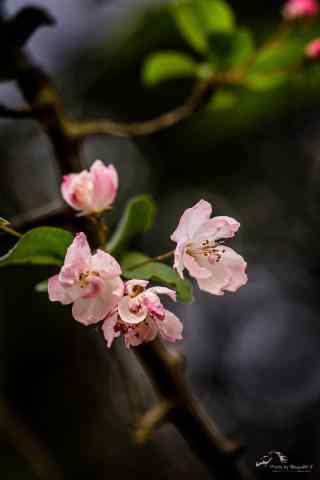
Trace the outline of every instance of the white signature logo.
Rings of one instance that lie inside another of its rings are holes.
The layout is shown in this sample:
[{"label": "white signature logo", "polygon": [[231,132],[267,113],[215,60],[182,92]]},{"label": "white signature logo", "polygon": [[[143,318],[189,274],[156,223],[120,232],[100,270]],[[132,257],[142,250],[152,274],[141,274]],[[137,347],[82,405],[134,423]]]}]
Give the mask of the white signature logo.
[{"label": "white signature logo", "polygon": [[288,462],[288,457],[282,453],[283,452],[271,450],[265,455],[259,459],[256,463],[256,467],[265,467],[270,464],[273,463],[287,464]]}]

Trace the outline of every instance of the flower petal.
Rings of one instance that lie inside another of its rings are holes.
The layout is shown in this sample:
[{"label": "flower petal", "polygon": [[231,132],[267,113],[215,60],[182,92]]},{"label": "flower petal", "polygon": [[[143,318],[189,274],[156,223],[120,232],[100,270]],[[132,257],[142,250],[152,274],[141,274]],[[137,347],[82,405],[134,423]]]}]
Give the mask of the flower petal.
[{"label": "flower petal", "polygon": [[49,300],[52,301],[57,301],[65,305],[69,304],[73,302],[73,298],[69,296],[67,289],[63,286],[61,284],[59,280],[59,275],[55,275],[55,276],[50,277],[48,281],[48,290]]},{"label": "flower petal", "polygon": [[152,319],[148,318],[147,320],[142,323],[138,325],[133,329],[129,330],[125,335],[125,343],[127,348],[130,348],[130,346],[137,346],[144,342],[148,342],[153,341],[156,337],[158,333],[158,329],[156,323]]},{"label": "flower petal", "polygon": [[[148,311],[146,307],[134,299],[130,299],[128,296],[124,296],[119,303],[118,308],[119,315],[122,321],[129,324],[137,324],[142,322],[146,318]],[[135,312],[132,311],[134,305],[137,305],[137,311]]]},{"label": "flower petal", "polygon": [[100,249],[92,256],[91,263],[91,270],[97,272],[102,273],[104,277],[109,277],[117,276],[121,274],[121,268],[119,264],[116,259],[106,252]]},{"label": "flower petal", "polygon": [[188,240],[192,240],[194,234],[198,229],[201,225],[209,219],[212,212],[212,208],[210,204],[206,201],[202,199],[195,205],[184,212],[179,222],[177,229],[173,233],[170,238],[174,241],[179,243]]},{"label": "flower petal", "polygon": [[184,265],[188,270],[191,276],[192,276],[197,279],[205,279],[211,277],[211,274],[208,268],[201,266],[195,258],[185,252],[183,257],[183,261]]},{"label": "flower petal", "polygon": [[59,276],[61,283],[65,283],[70,285],[79,280],[80,273],[88,271],[90,268],[91,257],[91,253],[89,245],[86,238],[85,234],[81,232],[76,235],[72,243],[69,247],[66,254],[65,258],[64,265],[61,270]]},{"label": "flower petal", "polygon": [[145,294],[148,292],[158,294],[156,295],[161,294],[167,295],[174,301],[176,301],[176,292],[175,290],[160,286],[154,286],[156,287],[152,287],[146,290]]},{"label": "flower petal", "polygon": [[93,206],[96,211],[104,210],[108,208],[113,202],[115,198],[117,192],[118,186],[118,175],[113,165],[106,166],[104,163],[97,159],[93,164],[90,169],[90,173],[92,177],[93,193]]},{"label": "flower petal", "polygon": [[158,328],[161,336],[166,340],[172,342],[182,339],[183,324],[176,315],[169,311],[165,309],[165,318],[161,321],[157,321]]},{"label": "flower petal", "polygon": [[115,330],[114,328],[116,324],[118,319],[118,315],[116,311],[114,314],[106,318],[107,319],[103,322],[102,329],[103,335],[107,343],[107,346],[110,348],[112,344],[114,339],[120,335],[120,332]]},{"label": "flower petal", "polygon": [[197,279],[200,289],[216,295],[223,295],[225,290],[234,292],[243,285],[247,284],[247,276],[245,272],[246,267],[246,263],[242,257],[229,247],[217,247],[217,251],[221,253],[221,257],[220,260],[210,264],[206,257],[202,257],[200,263],[210,270],[211,276],[206,279]]},{"label": "flower petal", "polygon": [[225,216],[218,216],[213,218],[202,224],[195,234],[194,241],[201,241],[202,239],[206,239],[210,241],[215,241],[226,238],[232,238],[240,227],[240,223],[231,217]]}]

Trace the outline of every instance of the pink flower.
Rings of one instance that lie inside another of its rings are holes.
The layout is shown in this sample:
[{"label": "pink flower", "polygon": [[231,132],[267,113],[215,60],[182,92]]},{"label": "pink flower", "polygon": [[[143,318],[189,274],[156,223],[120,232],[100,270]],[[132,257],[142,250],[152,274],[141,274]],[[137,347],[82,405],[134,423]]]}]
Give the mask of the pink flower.
[{"label": "pink flower", "polygon": [[175,254],[174,267],[183,279],[183,271],[186,267],[191,276],[195,277],[201,289],[215,295],[223,295],[225,290],[234,292],[247,283],[246,264],[243,258],[230,248],[222,244],[221,239],[233,237],[241,225],[231,217],[221,216],[210,218],[213,209],[207,201],[200,200],[197,204],[183,213],[177,228],[170,238],[177,243]]},{"label": "pink flower", "polygon": [[319,3],[315,0],[288,0],[284,6],[282,11],[283,15],[286,20],[294,20],[300,18],[307,17],[311,17],[317,14],[319,9]]},{"label": "pink flower", "polygon": [[91,167],[89,171],[84,170],[78,174],[74,174],[64,175],[61,187],[61,192],[64,199],[70,206],[76,210],[80,211],[84,214],[98,213],[109,208],[115,199],[118,187],[118,175],[113,165],[105,166],[100,160],[96,160]]},{"label": "pink flower", "polygon": [[73,303],[72,312],[74,319],[86,325],[92,324],[104,319],[108,314],[117,304],[122,297],[124,292],[124,286],[120,277],[121,271],[119,264],[112,256],[102,250],[98,250],[94,255],[91,255],[90,248],[84,233],[78,233],[67,251],[63,267],[61,269],[59,274],[50,278],[48,282],[48,287],[49,299],[52,301],[57,301],[65,305]]},{"label": "pink flower", "polygon": [[158,294],[165,294],[175,301],[176,297],[175,291],[164,287],[154,287],[146,289],[147,281],[134,279],[126,282],[126,295],[122,298],[114,311],[106,319],[102,327],[103,334],[109,348],[112,344],[113,340],[122,333],[127,347],[136,346],[144,342],[149,342],[155,339],[158,334],[168,341],[173,342],[182,338],[182,333],[183,327],[181,321],[171,312],[165,309],[160,300]]},{"label": "pink flower", "polygon": [[305,53],[308,58],[312,60],[316,60],[320,58],[320,38],[317,38],[308,43],[305,50]]}]

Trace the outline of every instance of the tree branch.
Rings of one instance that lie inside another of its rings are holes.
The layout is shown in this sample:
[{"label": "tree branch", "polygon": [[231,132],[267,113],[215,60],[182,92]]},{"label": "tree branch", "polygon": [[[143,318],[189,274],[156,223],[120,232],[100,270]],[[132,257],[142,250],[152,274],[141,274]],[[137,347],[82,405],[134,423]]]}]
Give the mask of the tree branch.
[{"label": "tree branch", "polygon": [[107,120],[78,121],[74,120],[69,124],[70,131],[75,138],[83,139],[88,136],[106,134],[125,137],[130,136],[144,136],[152,134],[177,124],[188,117],[197,110],[201,104],[203,99],[212,88],[212,80],[203,80],[196,83],[191,94],[182,105],[168,112],[146,121],[129,123],[119,123]]},{"label": "tree branch", "polygon": [[[241,445],[237,442],[226,438],[211,419],[205,414],[191,393],[186,383],[184,371],[184,363],[178,354],[168,350],[161,341],[158,339],[152,342],[143,344],[133,349],[135,353],[149,375],[162,400],[162,406],[166,400],[171,409],[164,413],[185,439],[193,451],[212,473],[220,475],[222,479],[228,478],[237,479],[248,479],[253,478],[250,472],[244,470],[238,462],[239,458],[243,451]],[[138,431],[138,439],[149,433],[154,417],[157,424],[160,414],[165,411],[161,408],[156,410],[157,416],[154,416],[154,410],[146,414],[147,424],[147,430]]]},{"label": "tree branch", "polygon": [[1,118],[20,119],[26,119],[35,118],[34,112],[29,108],[14,109],[5,105],[0,104],[0,116]]}]

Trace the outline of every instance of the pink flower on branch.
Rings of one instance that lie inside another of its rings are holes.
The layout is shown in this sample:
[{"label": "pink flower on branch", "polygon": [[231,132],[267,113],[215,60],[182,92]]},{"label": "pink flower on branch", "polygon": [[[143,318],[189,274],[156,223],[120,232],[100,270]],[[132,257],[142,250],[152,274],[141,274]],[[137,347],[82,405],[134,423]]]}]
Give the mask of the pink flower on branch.
[{"label": "pink flower on branch", "polygon": [[78,233],[67,251],[63,267],[61,269],[59,274],[50,278],[48,282],[48,287],[49,299],[52,301],[57,301],[65,305],[73,303],[72,312],[74,319],[85,325],[93,324],[103,320],[118,303],[122,297],[124,292],[124,286],[120,277],[121,269],[117,261],[109,254],[99,249],[93,256],[84,233]]},{"label": "pink flower on branch", "polygon": [[316,60],[320,59],[320,38],[317,38],[308,43],[305,49],[305,53],[308,58],[312,60]]},{"label": "pink flower on branch", "polygon": [[96,160],[91,167],[89,171],[84,170],[78,174],[74,174],[64,175],[61,187],[61,192],[64,199],[72,208],[79,211],[83,214],[87,214],[98,213],[110,208],[115,198],[118,187],[118,175],[113,165],[105,166],[100,160]]},{"label": "pink flower on branch", "polygon": [[213,209],[207,201],[200,200],[197,204],[183,213],[177,228],[170,238],[176,243],[174,267],[183,279],[184,267],[197,281],[200,289],[216,295],[223,295],[224,291],[230,291],[234,292],[247,283],[246,263],[242,257],[233,250],[223,244],[222,239],[232,238],[241,226],[238,221],[226,216],[221,216],[210,218]]},{"label": "pink flower on branch", "polygon": [[175,291],[167,288],[159,286],[146,289],[147,281],[134,279],[126,282],[126,294],[120,301],[114,312],[109,315],[104,322],[102,328],[103,334],[109,348],[112,344],[114,339],[122,333],[127,347],[136,346],[144,342],[149,342],[155,339],[159,335],[168,341],[173,342],[182,339],[182,333],[183,327],[181,321],[171,312],[165,309],[160,300],[159,294],[164,294],[169,296],[172,300],[176,299]]},{"label": "pink flower on branch", "polygon": [[315,0],[288,0],[284,6],[282,11],[283,15],[286,20],[293,20],[306,17],[311,17],[317,14],[319,10],[319,3]]}]

